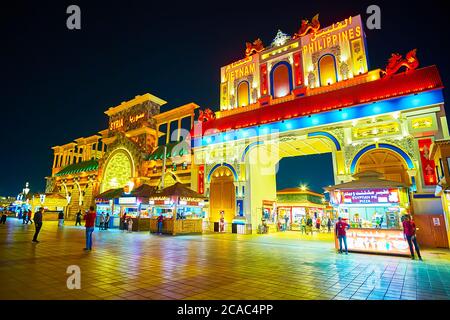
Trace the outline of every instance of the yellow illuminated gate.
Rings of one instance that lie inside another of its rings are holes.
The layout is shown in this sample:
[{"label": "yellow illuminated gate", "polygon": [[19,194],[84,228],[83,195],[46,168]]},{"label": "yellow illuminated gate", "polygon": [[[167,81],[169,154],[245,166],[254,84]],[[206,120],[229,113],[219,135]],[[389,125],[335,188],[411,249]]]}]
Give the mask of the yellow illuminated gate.
[{"label": "yellow illuminated gate", "polygon": [[220,212],[224,211],[225,222],[231,223],[235,215],[236,211],[236,199],[234,181],[234,177],[230,169],[226,167],[220,167],[214,171],[212,175],[210,187],[210,222],[218,222],[220,219]]}]

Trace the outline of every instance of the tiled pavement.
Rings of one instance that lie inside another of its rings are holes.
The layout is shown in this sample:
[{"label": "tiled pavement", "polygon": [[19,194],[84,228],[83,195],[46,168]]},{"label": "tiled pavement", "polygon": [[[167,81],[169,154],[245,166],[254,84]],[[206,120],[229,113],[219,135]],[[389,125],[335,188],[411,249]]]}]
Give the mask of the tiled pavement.
[{"label": "tiled pavement", "polygon": [[[446,250],[429,250],[424,252],[424,262],[413,261],[408,258],[358,254],[340,255],[335,253],[329,235],[302,236],[296,232],[262,235],[211,234],[173,237],[150,235],[146,232],[129,234],[114,230],[94,231],[94,251],[84,253],[84,228],[71,225],[58,228],[55,222],[45,222],[40,237],[41,243],[36,245],[31,243],[35,225],[24,226],[14,219],[9,219],[6,226],[0,224],[0,299],[224,299],[367,299],[371,300],[422,299],[450,299],[450,252]],[[81,269],[81,290],[68,290],[66,284],[67,276],[66,269],[69,265],[78,265]]]}]

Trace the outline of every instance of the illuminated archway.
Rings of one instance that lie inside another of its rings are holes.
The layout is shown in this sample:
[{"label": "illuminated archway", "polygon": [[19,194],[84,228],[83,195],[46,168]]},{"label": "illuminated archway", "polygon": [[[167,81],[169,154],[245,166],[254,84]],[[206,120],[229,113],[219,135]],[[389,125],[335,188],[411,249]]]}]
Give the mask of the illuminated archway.
[{"label": "illuminated archway", "polygon": [[134,175],[135,168],[134,167],[134,163],[131,154],[127,150],[123,149],[116,149],[110,156],[106,163],[103,176],[101,188],[101,192],[113,189],[124,187],[130,180]]},{"label": "illuminated archway", "polygon": [[278,98],[286,96],[290,94],[292,90],[292,67],[288,62],[282,61],[274,65],[270,73],[271,85],[271,94],[274,98]]},{"label": "illuminated archway", "polygon": [[210,206],[210,222],[218,222],[221,217],[220,212],[224,210],[224,218],[226,223],[231,223],[236,213],[236,198],[233,172],[227,166],[219,166],[212,172],[211,179],[209,196]]},{"label": "illuminated archway", "polygon": [[338,79],[337,78],[337,71],[336,60],[334,56],[330,54],[324,54],[319,60],[318,65],[320,85],[323,86],[335,83]]},{"label": "illuminated archway", "polygon": [[376,148],[364,153],[358,160],[356,164],[355,173],[370,171],[375,171],[383,175],[382,179],[410,184],[409,176],[407,172],[408,168],[407,164],[403,158],[397,153],[393,151],[385,149]]},{"label": "illuminated archway", "polygon": [[248,82],[246,81],[241,81],[238,86],[237,93],[238,106],[246,106],[250,104],[250,87]]}]

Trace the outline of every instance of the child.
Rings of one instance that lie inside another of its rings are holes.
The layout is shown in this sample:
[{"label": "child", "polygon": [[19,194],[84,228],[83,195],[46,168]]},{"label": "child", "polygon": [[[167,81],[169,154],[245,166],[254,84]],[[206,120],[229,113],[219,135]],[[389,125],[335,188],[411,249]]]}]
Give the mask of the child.
[{"label": "child", "polygon": [[128,219],[128,232],[132,232],[132,229],[133,221],[131,217],[129,218]]}]

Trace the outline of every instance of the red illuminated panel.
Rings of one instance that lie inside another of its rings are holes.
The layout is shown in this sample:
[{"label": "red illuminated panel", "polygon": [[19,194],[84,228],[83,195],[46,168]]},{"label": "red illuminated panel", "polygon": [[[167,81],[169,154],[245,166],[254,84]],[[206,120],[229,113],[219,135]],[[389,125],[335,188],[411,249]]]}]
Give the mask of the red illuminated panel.
[{"label": "red illuminated panel", "polygon": [[300,52],[296,52],[293,57],[294,61],[294,77],[295,85],[298,86],[302,85],[302,71],[301,54]]},{"label": "red illuminated panel", "polygon": [[435,171],[435,164],[434,160],[430,159],[430,147],[432,143],[432,140],[428,138],[429,139],[422,139],[418,141],[421,161],[422,167],[422,171],[425,185],[431,186],[437,184],[437,179]]},{"label": "red illuminated panel", "polygon": [[198,178],[198,193],[203,194],[204,194],[204,165],[200,165],[199,167]]},{"label": "red illuminated panel", "polygon": [[267,64],[264,64],[260,66],[260,86],[261,96],[264,96],[268,94],[268,81],[267,68]]}]

